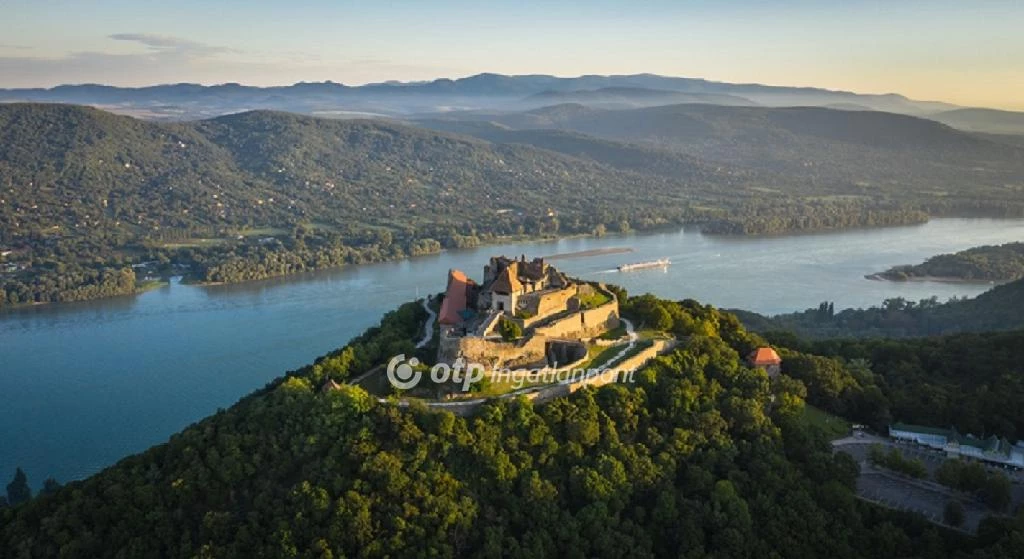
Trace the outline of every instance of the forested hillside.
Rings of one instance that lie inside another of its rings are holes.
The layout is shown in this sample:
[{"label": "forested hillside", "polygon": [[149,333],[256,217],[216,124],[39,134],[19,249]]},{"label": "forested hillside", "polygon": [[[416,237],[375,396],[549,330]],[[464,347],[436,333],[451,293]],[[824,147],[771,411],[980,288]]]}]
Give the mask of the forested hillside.
[{"label": "forested hillside", "polygon": [[[209,281],[238,281],[329,266],[436,251],[443,247],[471,245],[500,236],[533,236],[591,232],[597,227],[646,227],[684,221],[692,192],[716,186],[619,172],[601,165],[523,146],[496,145],[382,122],[324,120],[278,113],[244,113],[196,123],[156,125],[87,108],[55,105],[8,105],[0,107],[0,247],[6,254],[0,304],[72,300],[81,289],[100,290],[119,274],[135,274],[127,265],[151,261],[165,270]],[[134,285],[112,285],[106,294],[132,292]]]},{"label": "forested hillside", "polygon": [[[491,142],[380,121],[340,121],[269,112],[248,112],[194,123],[154,124],[86,108],[61,105],[13,104],[0,106],[0,264],[0,305],[76,300],[134,292],[142,280],[170,273],[201,281],[228,282],[263,278],[320,268],[427,253],[511,237],[537,237],[695,224],[710,232],[758,234],[800,230],[922,222],[935,199],[853,186],[842,177],[787,173],[713,161],[702,156],[560,132],[525,132]],[[1020,210],[1017,190],[977,191],[982,200],[963,210],[1010,213]]]},{"label": "forested hillside", "polygon": [[913,337],[968,332],[983,332],[1024,329],[1024,280],[1017,280],[994,288],[972,299],[956,299],[941,303],[935,297],[915,302],[900,298],[888,299],[878,306],[865,309],[845,309],[837,312],[829,301],[805,311],[767,317],[748,311],[734,310],[747,327],[760,332],[787,331],[809,338],[867,337]]},{"label": "forested hillside", "polygon": [[895,340],[889,339],[796,341],[785,335],[767,334],[772,343],[793,348],[782,352],[783,372],[803,381],[808,387],[808,400],[834,413],[869,424],[884,433],[890,421],[903,421],[921,425],[955,427],[959,432],[984,437],[995,435],[1012,441],[1024,439],[1024,418],[1017,411],[1024,400],[1024,367],[1016,354],[1024,342],[1024,330],[1010,332],[960,334],[941,337]]},{"label": "forested hillside", "polygon": [[[854,499],[857,464],[846,454],[833,454],[822,433],[802,419],[803,397],[854,417],[889,412],[887,387],[899,381],[900,367],[876,375],[838,349],[836,357],[821,357],[786,349],[788,375],[771,385],[764,373],[744,367],[739,354],[760,341],[745,333],[734,317],[691,301],[675,303],[642,296],[625,302],[629,314],[690,335],[673,351],[639,372],[636,384],[614,384],[535,407],[525,400],[487,404],[472,418],[376,401],[360,388],[318,389],[328,376],[339,381],[358,374],[395,351],[407,351],[423,317],[419,305],[407,304],[347,347],[293,373],[146,452],[127,459],[97,475],[11,509],[0,510],[0,551],[10,557],[264,556],[269,557],[503,556],[630,557],[1008,557],[1014,554],[1024,529],[1019,518],[985,521],[979,538],[967,538],[931,525],[919,516],[888,511]],[[987,349],[1008,348],[1021,340],[992,338]]]},{"label": "forested hillside", "polygon": [[[719,164],[782,175],[792,179],[778,191],[789,195],[879,197],[910,204],[929,212],[986,212],[997,216],[1007,211],[1018,216],[1024,207],[1019,192],[1024,171],[1024,152],[1019,145],[962,132],[929,120],[881,112],[832,110],[820,108],[787,108],[733,107],[686,104],[626,110],[604,110],[575,105],[561,105],[520,113],[455,113],[434,115],[426,124],[434,127],[437,120],[464,122],[492,122],[518,131],[556,129],[589,135],[617,142],[629,142],[660,151],[672,151]],[[494,134],[487,129],[464,129],[464,133]],[[525,133],[512,140],[533,143]]]},{"label": "forested hillside", "polygon": [[1024,277],[1024,243],[1016,242],[995,246],[990,245],[972,248],[952,254],[944,254],[931,257],[921,264],[897,266],[875,275],[883,279],[899,281],[912,280],[921,278],[930,279],[970,280],[977,281],[1011,281]]}]

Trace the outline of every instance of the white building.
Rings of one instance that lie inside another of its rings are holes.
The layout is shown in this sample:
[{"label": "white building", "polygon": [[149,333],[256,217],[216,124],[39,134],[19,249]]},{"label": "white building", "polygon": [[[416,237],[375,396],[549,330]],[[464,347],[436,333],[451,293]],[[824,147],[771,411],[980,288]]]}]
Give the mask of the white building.
[{"label": "white building", "polygon": [[967,457],[993,463],[1024,468],[1024,444],[1019,442],[1012,445],[1007,440],[994,436],[983,439],[970,435],[961,435],[954,429],[944,429],[896,423],[889,426],[889,436],[893,439],[915,443],[944,451],[950,456]]}]

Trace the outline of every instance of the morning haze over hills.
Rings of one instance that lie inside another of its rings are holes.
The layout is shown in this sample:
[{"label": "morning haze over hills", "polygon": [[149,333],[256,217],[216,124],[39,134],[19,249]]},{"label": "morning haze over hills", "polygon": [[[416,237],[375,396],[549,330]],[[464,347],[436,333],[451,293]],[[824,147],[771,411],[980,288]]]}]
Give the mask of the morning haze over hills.
[{"label": "morning haze over hills", "polygon": [[936,101],[918,101],[896,94],[864,94],[815,88],[724,83],[699,79],[642,74],[617,76],[584,76],[569,78],[541,75],[513,76],[490,73],[455,79],[442,79],[426,82],[391,82],[354,86],[331,82],[301,83],[289,86],[256,87],[233,83],[220,85],[176,84],[129,88],[92,84],[59,86],[47,89],[0,89],[0,101],[36,101],[87,104],[153,119],[189,119],[254,109],[270,109],[332,116],[350,112],[386,115],[407,115],[416,113],[467,110],[525,110],[549,105],[576,103],[598,108],[621,109],[674,104],[780,107],[787,106],[818,106],[837,110],[890,112],[924,117],[978,132],[1024,133],[1024,113],[986,109],[971,109]]},{"label": "morning haze over hills", "polygon": [[0,557],[298,557],[835,558],[1012,559],[1024,555],[1024,115],[1019,109],[1022,7],[1010,2],[670,2],[386,2],[358,7],[320,0],[153,4],[95,2],[89,8],[58,1],[10,3],[0,21],[0,423]]}]

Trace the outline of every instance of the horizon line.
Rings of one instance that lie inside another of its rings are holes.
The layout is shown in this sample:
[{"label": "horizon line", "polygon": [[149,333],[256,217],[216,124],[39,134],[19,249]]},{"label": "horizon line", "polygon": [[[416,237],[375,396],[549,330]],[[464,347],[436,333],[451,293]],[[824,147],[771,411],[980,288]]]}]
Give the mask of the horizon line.
[{"label": "horizon line", "polygon": [[641,72],[626,74],[589,74],[566,75],[537,73],[523,74],[506,74],[494,72],[478,72],[455,77],[436,77],[432,79],[403,81],[398,79],[349,84],[329,79],[321,81],[301,81],[268,85],[254,85],[238,82],[195,82],[187,81],[154,83],[146,85],[133,86],[117,85],[97,82],[61,83],[49,86],[13,87],[0,87],[0,91],[39,90],[52,90],[63,87],[104,87],[127,90],[131,90],[188,85],[208,88],[230,86],[236,86],[257,89],[267,89],[291,87],[302,85],[336,85],[353,89],[371,86],[402,87],[431,84],[446,81],[453,82],[485,76],[516,78],[545,77],[566,80],[586,78],[625,78],[646,76],[673,79],[684,79],[724,85],[816,90],[825,92],[879,97],[896,96],[913,101],[929,103],[941,103],[960,108],[982,108],[1015,112],[1019,111],[972,105],[964,105],[937,99],[916,99],[895,91],[881,92],[865,92],[846,89],[833,89],[828,87],[811,85],[782,85],[774,83],[725,81],[696,77],[661,74],[650,72]]}]

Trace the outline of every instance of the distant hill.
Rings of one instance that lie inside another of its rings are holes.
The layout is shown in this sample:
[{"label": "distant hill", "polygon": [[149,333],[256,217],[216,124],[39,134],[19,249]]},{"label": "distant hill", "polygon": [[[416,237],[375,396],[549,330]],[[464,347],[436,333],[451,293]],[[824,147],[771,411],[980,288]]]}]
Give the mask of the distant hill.
[{"label": "distant hill", "polygon": [[927,118],[964,130],[997,134],[1003,134],[1024,135],[1024,112],[1020,112],[978,108],[966,108],[942,112],[930,115]]},{"label": "distant hill", "polygon": [[[324,114],[347,112],[398,115],[445,110],[522,109],[524,98],[540,95],[569,95],[553,102],[627,103],[631,106],[693,102],[731,105],[750,104],[769,106],[819,106],[854,104],[874,110],[920,115],[958,108],[950,104],[912,100],[897,94],[860,94],[816,88],[739,84],[648,74],[604,76],[593,75],[565,78],[543,75],[510,76],[486,73],[462,78],[407,83],[391,82],[352,86],[332,82],[295,84],[290,86],[256,87],[231,83],[211,86],[192,84],[174,84],[135,88],[126,88],[92,84],[66,85],[50,88],[0,90],[0,102],[48,102],[86,104],[144,118],[185,120],[256,109],[267,109]],[[642,91],[661,91],[663,100],[655,100],[659,95]]]},{"label": "distant hill", "polygon": [[995,142],[1000,143],[1018,146],[1024,146],[1024,134],[1019,135],[1011,134],[997,134],[975,133],[980,137],[985,137]]},{"label": "distant hill", "polygon": [[797,136],[898,149],[926,147],[953,150],[982,148],[994,149],[990,142],[926,119],[873,111],[852,111],[805,107],[775,108],[751,107],[731,107],[684,104],[650,107],[631,110],[604,110],[577,103],[554,105],[523,112],[504,113],[470,112],[442,115],[448,120],[490,120],[516,129],[537,128],[560,128],[620,140],[659,142],[663,144],[687,145],[697,142],[725,140],[749,143]]},{"label": "distant hill", "polygon": [[866,111],[873,110],[867,106],[854,103],[834,103],[823,106],[826,108],[839,110],[862,111]]},{"label": "distant hill", "polygon": [[609,87],[593,90],[556,91],[549,90],[523,98],[522,105],[535,107],[571,103],[578,103],[589,107],[608,108],[634,108],[687,103],[725,105],[736,106],[751,106],[757,104],[748,99],[734,95],[709,93],[692,93],[631,87]]},{"label": "distant hill", "polygon": [[[128,264],[151,260],[170,261],[189,268],[203,280],[239,281],[346,263],[399,257],[500,236],[590,233],[597,225],[681,223],[696,189],[682,181],[618,171],[605,165],[523,145],[499,144],[382,121],[332,120],[266,111],[248,112],[190,123],[156,124],[83,107],[51,104],[0,104],[0,248],[14,251],[6,261],[20,271],[0,274],[0,304],[71,300],[72,287],[102,280],[100,269],[126,269]],[[275,236],[275,243],[255,245],[246,232]],[[131,288],[122,278],[117,290]]]},{"label": "distant hill", "polygon": [[732,178],[743,177],[762,185],[774,183],[781,184],[785,182],[780,178],[738,167],[726,167],[678,152],[652,146],[613,141],[568,131],[553,129],[536,129],[516,130],[490,121],[436,120],[415,120],[418,125],[433,129],[473,136],[497,143],[529,145],[575,157],[591,160],[622,170],[689,180],[712,180],[716,183],[727,182]]},{"label": "distant hill", "polygon": [[223,282],[263,278],[318,268],[421,254],[509,237],[537,237],[691,224],[709,233],[751,234],[918,223],[931,213],[1001,215],[1024,214],[1024,194],[1005,187],[1021,177],[1024,148],[953,130],[935,122],[884,113],[683,105],[608,112],[571,103],[519,113],[448,112],[416,123],[445,132],[383,120],[334,120],[270,111],[251,111],[193,122],[153,123],[83,107],[54,104],[2,104],[0,108],[0,249],[13,251],[0,272],[0,304],[63,301],[129,292],[133,288],[131,263],[158,262],[163,273],[189,273],[201,280]]},{"label": "distant hill", "polygon": [[[607,110],[576,104],[563,104],[521,112],[474,111],[439,113],[417,120],[427,126],[473,134],[496,141],[523,141],[550,149],[550,138],[539,140],[537,130],[555,130],[628,144],[645,149],[682,154],[701,161],[790,179],[786,192],[806,195],[887,196],[897,199],[915,198],[934,211],[1001,211],[982,200],[1017,198],[1005,185],[1019,184],[1024,176],[1024,151],[1021,146],[989,136],[970,134],[927,119],[874,111],[844,111],[810,107],[794,108],[736,107],[687,104],[624,110]],[[493,124],[505,130],[479,126],[480,122]]]},{"label": "distant hill", "polygon": [[[284,223],[298,219],[359,220],[404,216],[413,220],[419,212],[389,211],[389,204],[431,204],[430,216],[445,215],[445,197],[457,198],[460,204],[449,217],[464,215],[463,203],[484,209],[511,206],[546,212],[549,206],[557,205],[559,188],[575,188],[582,183],[615,185],[616,175],[606,167],[523,146],[505,146],[383,121],[321,119],[278,112],[254,111],[189,123],[155,124],[92,109],[68,105],[0,104],[0,181],[11,189],[2,210],[28,225],[34,222],[72,227],[98,220],[120,222],[118,227],[141,230],[196,224]],[[81,208],[65,206],[76,201],[89,206]],[[531,201],[530,184],[538,187]]]},{"label": "distant hill", "polygon": [[801,336],[820,339],[847,337],[917,337],[969,332],[981,332],[1024,329],[1024,279],[997,286],[973,299],[960,299],[941,303],[933,299],[915,302],[897,298],[885,301],[881,306],[864,309],[848,309],[833,313],[827,304],[801,312],[768,317],[747,311],[733,310],[747,328],[758,332],[777,331],[789,331]]}]

